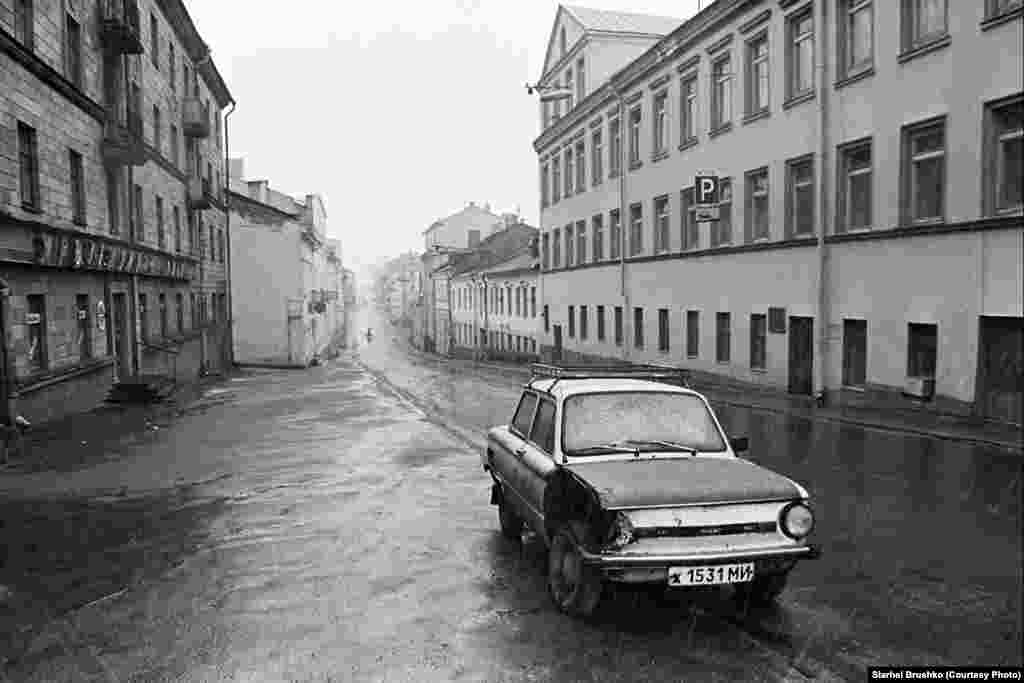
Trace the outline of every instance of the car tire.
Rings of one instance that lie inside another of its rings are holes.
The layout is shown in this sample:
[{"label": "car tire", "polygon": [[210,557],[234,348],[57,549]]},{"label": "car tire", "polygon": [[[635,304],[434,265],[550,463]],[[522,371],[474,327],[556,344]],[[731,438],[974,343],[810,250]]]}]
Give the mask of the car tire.
[{"label": "car tire", "polygon": [[503,492],[498,503],[498,507],[499,521],[502,535],[511,540],[520,541],[524,525],[523,521],[511,506],[506,500]]},{"label": "car tire", "polygon": [[751,582],[735,584],[736,598],[741,605],[747,605],[757,607],[765,607],[773,604],[785,588],[788,578],[788,573],[756,576]]},{"label": "car tire", "polygon": [[564,528],[557,531],[552,541],[548,557],[548,583],[549,593],[557,608],[561,611],[576,617],[590,617],[595,613],[600,602],[603,590],[603,583],[600,575],[595,569],[584,564],[576,540],[570,531]]}]

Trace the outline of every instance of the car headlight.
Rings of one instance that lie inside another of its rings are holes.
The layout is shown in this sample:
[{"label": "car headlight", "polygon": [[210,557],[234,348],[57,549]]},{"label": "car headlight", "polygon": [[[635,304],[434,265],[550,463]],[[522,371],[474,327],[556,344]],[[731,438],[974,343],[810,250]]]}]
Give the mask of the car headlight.
[{"label": "car headlight", "polygon": [[630,520],[627,515],[621,512],[617,512],[609,528],[606,545],[612,549],[619,549],[631,543],[634,539],[634,529]]},{"label": "car headlight", "polygon": [[785,506],[780,515],[780,527],[784,534],[795,540],[801,540],[810,534],[814,525],[814,515],[810,508],[802,502],[795,502]]}]

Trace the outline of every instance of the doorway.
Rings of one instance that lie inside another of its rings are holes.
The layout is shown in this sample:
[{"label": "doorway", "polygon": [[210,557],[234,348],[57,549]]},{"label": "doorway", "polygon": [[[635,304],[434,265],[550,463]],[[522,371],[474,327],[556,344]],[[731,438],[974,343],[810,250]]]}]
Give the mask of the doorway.
[{"label": "doorway", "polygon": [[1022,424],[1024,381],[1024,317],[1007,317],[981,316],[979,331],[978,374],[978,386],[976,392],[976,408],[981,416],[989,419],[1016,424]]},{"label": "doorway", "polygon": [[123,293],[114,293],[112,299],[112,320],[114,352],[113,356],[117,365],[116,369],[117,377],[122,381],[130,374],[131,360],[131,346],[127,321],[128,317],[127,296]]},{"label": "doorway", "polygon": [[788,391],[793,394],[806,395],[811,395],[813,391],[813,317],[789,316],[789,372]]}]

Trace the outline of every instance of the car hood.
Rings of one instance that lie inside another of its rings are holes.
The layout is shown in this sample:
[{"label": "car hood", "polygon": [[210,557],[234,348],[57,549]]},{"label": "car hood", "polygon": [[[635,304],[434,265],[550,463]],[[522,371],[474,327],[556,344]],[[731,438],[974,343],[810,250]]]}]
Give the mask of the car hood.
[{"label": "car hood", "polygon": [[685,458],[626,460],[572,463],[566,467],[594,489],[603,507],[607,509],[756,501],[802,498],[806,494],[795,482],[749,461],[738,458],[718,458],[696,456]]}]

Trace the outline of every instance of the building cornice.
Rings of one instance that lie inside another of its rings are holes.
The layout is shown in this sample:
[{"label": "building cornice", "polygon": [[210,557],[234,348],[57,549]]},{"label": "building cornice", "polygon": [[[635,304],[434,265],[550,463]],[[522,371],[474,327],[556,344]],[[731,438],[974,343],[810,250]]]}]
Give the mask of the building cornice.
[{"label": "building cornice", "polygon": [[221,109],[235,102],[213,60],[208,46],[203,40],[182,0],[155,0],[158,6],[184,47],[188,55],[206,82]]},{"label": "building cornice", "polygon": [[2,27],[0,27],[0,51],[8,55],[15,61],[96,121],[102,123],[106,121],[106,111],[103,106],[88,96],[58,71],[49,65],[34,52],[26,48]]},{"label": "building cornice", "polygon": [[297,222],[301,218],[301,214],[293,214],[282,210],[272,205],[262,202],[240,193],[234,190],[227,189],[228,201],[228,207],[233,209],[232,204],[233,200],[239,200],[271,212],[278,215],[285,220],[293,221]]}]

